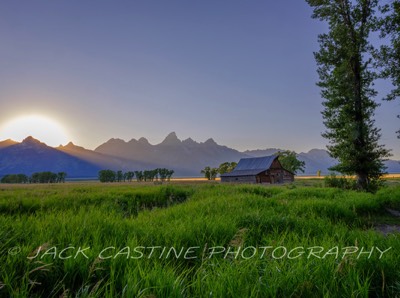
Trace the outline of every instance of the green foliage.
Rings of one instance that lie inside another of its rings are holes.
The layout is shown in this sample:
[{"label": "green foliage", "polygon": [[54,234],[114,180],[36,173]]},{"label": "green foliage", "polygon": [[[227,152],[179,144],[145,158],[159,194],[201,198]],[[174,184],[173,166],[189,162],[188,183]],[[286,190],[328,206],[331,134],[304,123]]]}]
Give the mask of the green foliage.
[{"label": "green foliage", "polygon": [[58,183],[65,182],[65,179],[67,175],[65,172],[54,173],[52,172],[46,171],[44,172],[39,172],[33,173],[29,179],[30,184],[31,183]]},{"label": "green foliage", "polygon": [[339,160],[339,164],[333,167],[332,170],[351,175],[357,175],[357,188],[365,190],[369,188],[369,183],[379,179],[384,171],[383,160],[390,155],[387,149],[378,143],[381,131],[374,126],[374,111],[378,105],[373,99],[377,93],[372,87],[377,74],[372,67],[372,60],[373,48],[369,41],[369,36],[376,26],[375,10],[378,2],[377,0],[367,1],[355,1],[345,0],[341,2],[306,0],[314,10],[313,17],[329,23],[328,33],[319,35],[320,51],[315,56],[318,66],[318,72],[320,79],[318,85],[321,89],[321,96],[325,98],[323,116],[327,131],[322,135],[330,141],[328,148],[331,156]]},{"label": "green foliage", "polygon": [[218,174],[218,168],[212,168],[208,166],[206,166],[201,172],[207,180],[215,180]]},{"label": "green foliage", "polygon": [[98,174],[98,178],[100,182],[115,182],[117,178],[117,173],[115,171],[107,169],[108,170],[100,170]]},{"label": "green foliage", "polygon": [[161,181],[166,181],[164,180],[170,181],[170,179],[174,173],[174,170],[170,170],[166,168],[159,168],[158,170],[157,168],[159,176]]},{"label": "green foliage", "polygon": [[280,151],[275,154],[279,156],[278,160],[281,164],[283,168],[295,174],[297,174],[299,171],[304,173],[305,167],[305,162],[303,161],[298,160],[296,152],[287,150],[285,151]]},{"label": "green foliage", "polygon": [[27,175],[23,174],[11,174],[3,176],[1,180],[0,181],[2,183],[27,183],[29,182],[29,178]]},{"label": "green foliage", "polygon": [[[358,188],[357,184],[355,180],[351,178],[342,177],[338,177],[334,174],[330,174],[329,176],[324,177],[325,186],[338,188],[350,190],[358,190]],[[373,193],[376,193],[380,187],[381,188],[384,184],[381,179],[372,179],[368,184],[366,191]]]},{"label": "green foliage", "polygon": [[209,166],[206,166],[201,172],[207,180],[215,180],[218,174],[223,174],[228,173],[234,170],[234,169],[237,165],[237,163],[235,162],[225,162],[221,164],[220,164],[218,168],[213,168]]},{"label": "green foliage", "polygon": [[60,183],[64,183],[67,176],[67,173],[65,172],[58,172],[57,175],[57,182]]},{"label": "green foliage", "polygon": [[160,182],[169,181],[174,173],[174,170],[170,170],[166,168],[156,168],[158,169],[151,170],[139,171],[135,171],[136,178],[138,182],[145,181],[152,181],[160,179],[162,181]]},{"label": "green foliage", "polygon": [[123,177],[124,181],[126,181],[131,182],[134,176],[135,175],[133,171],[129,171],[125,173],[124,172]]},{"label": "green foliage", "polygon": [[343,177],[338,177],[334,174],[330,174],[329,176],[324,177],[325,186],[330,187],[332,187],[344,189],[352,189],[352,190],[356,189],[356,184],[354,179]]},{"label": "green foliage", "polygon": [[116,181],[118,182],[122,182],[124,177],[124,175],[122,171],[120,170],[117,171],[115,177],[116,175]]},{"label": "green foliage", "polygon": [[237,163],[235,162],[225,162],[221,164],[220,164],[218,168],[218,172],[219,174],[223,174],[228,173],[234,170],[234,169],[237,165]]},{"label": "green foliage", "polygon": [[144,180],[144,178],[143,171],[134,171],[137,181],[140,182]]},{"label": "green foliage", "polygon": [[145,181],[152,181],[160,179],[162,183],[165,181],[169,181],[174,173],[174,170],[169,170],[165,168],[158,168],[153,170],[137,171],[130,171],[123,173],[122,171],[104,170],[99,171],[98,177],[101,182],[120,182],[124,181],[132,182],[134,176],[138,182]]},{"label": "green foliage", "polygon": [[126,181],[131,182],[135,175],[138,182],[147,181],[152,181],[160,179],[162,183],[165,181],[169,181],[174,173],[174,170],[170,170],[165,168],[156,168],[158,169],[139,171],[129,171],[124,173],[120,170],[116,172],[111,170],[103,170],[99,171],[98,177],[101,182],[115,182],[113,181],[119,182]]},{"label": "green foliage", "polygon": [[[381,7],[381,12],[383,16],[380,19],[381,37],[390,40],[389,44],[382,45],[377,53],[376,57],[378,61],[376,66],[380,66],[382,70],[380,77],[386,79],[390,79],[392,83],[393,88],[385,99],[388,100],[393,100],[400,97],[400,0],[393,0],[390,4],[386,4]],[[397,133],[400,139],[400,129]],[[397,116],[400,120],[400,115]]]},{"label": "green foliage", "polygon": [[[397,235],[383,236],[374,229],[371,223],[385,214],[385,207],[400,208],[400,188],[381,189],[376,195],[330,188],[300,187],[293,189],[244,185],[174,185],[162,186],[130,184],[68,184],[53,185],[2,186],[0,193],[0,297],[210,297],[321,297],[326,296],[361,297],[395,297],[399,292],[400,271],[398,271],[400,243]],[[195,247],[190,259],[179,256],[162,254],[162,249]],[[343,257],[342,249],[349,246],[373,250],[372,256],[352,254]],[[144,250],[144,257],[134,259],[136,247],[154,247],[154,254],[149,258],[149,250]],[[211,247],[231,248],[231,254],[222,253],[209,257]],[[325,250],[319,257],[307,257],[311,247],[321,247]],[[244,258],[243,249],[255,247],[259,251],[254,257]],[[288,252],[297,248],[293,256],[304,250],[304,254],[296,258],[288,258]],[[338,246],[339,256],[323,254]],[[98,256],[106,248],[111,248],[103,254],[112,258],[102,259]],[[76,255],[79,247],[88,248],[85,253]],[[271,246],[262,258],[261,247]],[[375,247],[387,251],[381,258]],[[72,248],[61,253],[67,246]],[[283,247],[288,249],[286,255]]]},{"label": "green foliage", "polygon": [[3,176],[1,180],[0,179],[0,183],[64,183],[67,175],[68,174],[64,172],[52,173],[54,172],[50,172],[46,171],[48,172],[39,172],[33,173],[29,178],[27,175],[23,174],[11,174]]},{"label": "green foliage", "polygon": [[381,38],[389,39],[389,44],[385,44],[380,47],[379,55],[377,55],[378,60],[378,66],[384,67],[380,77],[387,79],[391,79],[394,89],[390,92],[386,98],[386,100],[393,100],[400,97],[400,0],[393,0],[390,4],[386,4],[381,7],[382,16],[380,19]]}]

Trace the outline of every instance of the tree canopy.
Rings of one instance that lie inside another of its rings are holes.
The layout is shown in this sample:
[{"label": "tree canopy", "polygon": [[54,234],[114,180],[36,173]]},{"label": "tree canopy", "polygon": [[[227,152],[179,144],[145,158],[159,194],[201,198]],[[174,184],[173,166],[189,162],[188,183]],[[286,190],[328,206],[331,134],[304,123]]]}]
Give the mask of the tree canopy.
[{"label": "tree canopy", "polygon": [[296,152],[288,150],[284,151],[280,151],[275,154],[279,156],[278,160],[281,164],[283,168],[295,174],[297,174],[299,171],[304,173],[305,169],[305,162],[298,159],[297,156]]},{"label": "tree canopy", "polygon": [[378,0],[306,0],[313,9],[313,17],[328,23],[329,27],[328,32],[319,35],[320,51],[314,54],[318,65],[318,72],[320,80],[317,85],[321,88],[321,95],[325,99],[323,103],[324,109],[322,113],[327,130],[322,135],[329,140],[328,150],[331,156],[340,162],[331,169],[342,173],[357,176],[357,188],[367,190],[371,182],[379,180],[384,171],[383,160],[390,154],[379,142],[381,136],[380,129],[375,127],[374,112],[378,104],[373,100],[378,93],[373,88],[373,83],[378,74],[373,68],[373,47],[369,40],[370,35],[377,25],[376,11]]},{"label": "tree canopy", "polygon": [[[382,45],[376,55],[377,60],[377,65],[382,68],[381,77],[385,79],[390,79],[392,83],[393,88],[385,99],[388,100],[393,100],[400,97],[400,0],[395,0],[389,4],[383,5],[380,9],[383,15],[380,19],[379,27],[381,30],[381,38],[389,38],[389,43]],[[397,133],[400,139],[400,129]]]}]

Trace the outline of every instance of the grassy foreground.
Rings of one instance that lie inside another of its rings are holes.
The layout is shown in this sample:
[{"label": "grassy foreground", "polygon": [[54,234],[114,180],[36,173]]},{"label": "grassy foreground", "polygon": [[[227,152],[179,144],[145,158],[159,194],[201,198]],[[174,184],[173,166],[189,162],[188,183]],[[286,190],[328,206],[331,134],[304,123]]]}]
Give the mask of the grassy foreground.
[{"label": "grassy foreground", "polygon": [[122,185],[90,184],[0,186],[0,297],[323,297],[394,297],[400,293],[400,234],[384,235],[373,229],[376,224],[399,224],[399,219],[389,215],[385,208],[400,210],[400,186],[396,185],[383,189],[374,195],[312,186],[296,186],[268,187],[244,185],[196,184],[174,185],[138,185],[134,184]]}]

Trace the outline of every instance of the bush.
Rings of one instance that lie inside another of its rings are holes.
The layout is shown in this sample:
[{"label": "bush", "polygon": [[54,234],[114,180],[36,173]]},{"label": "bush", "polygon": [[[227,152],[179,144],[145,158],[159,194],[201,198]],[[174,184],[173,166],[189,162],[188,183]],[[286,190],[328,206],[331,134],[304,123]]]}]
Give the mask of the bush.
[{"label": "bush", "polygon": [[350,179],[345,177],[339,177],[339,178],[333,173],[329,174],[331,175],[325,177],[324,180],[326,188],[327,187],[333,187],[343,189],[356,189],[356,182],[354,179]]},{"label": "bush", "polygon": [[[343,177],[339,177],[339,178],[333,173],[329,174],[331,175],[325,177],[324,180],[326,188],[327,187],[333,187],[343,189],[355,190],[359,190],[359,187],[357,186],[357,182],[355,179]],[[384,185],[383,180],[379,178],[372,178],[374,179],[370,179],[369,183],[366,189],[365,190],[366,192],[375,193]]]},{"label": "bush", "polygon": [[98,178],[100,181],[101,182],[115,182],[117,179],[117,173],[115,171],[111,170],[102,170],[98,172]]},{"label": "bush", "polygon": [[29,181],[29,179],[27,175],[23,174],[8,174],[10,175],[5,175],[0,181],[2,183],[28,183]]}]

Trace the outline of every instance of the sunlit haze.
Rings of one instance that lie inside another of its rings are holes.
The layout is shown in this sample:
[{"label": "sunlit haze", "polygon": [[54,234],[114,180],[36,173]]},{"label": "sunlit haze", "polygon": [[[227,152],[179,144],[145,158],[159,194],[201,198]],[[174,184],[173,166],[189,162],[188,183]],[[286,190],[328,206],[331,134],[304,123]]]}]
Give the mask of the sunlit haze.
[{"label": "sunlit haze", "polygon": [[61,144],[66,144],[69,139],[65,129],[58,123],[54,120],[43,116],[33,115],[27,116],[21,116],[10,121],[5,123],[4,125],[0,126],[0,140],[9,139],[20,142],[28,136],[31,136],[45,143],[50,146],[57,146]]}]

